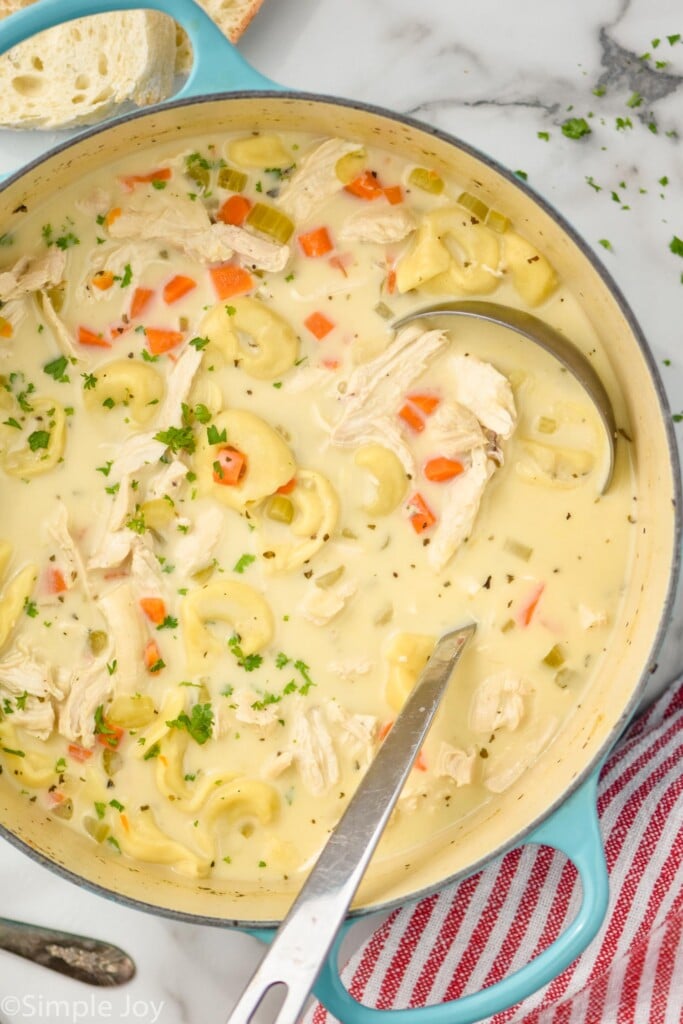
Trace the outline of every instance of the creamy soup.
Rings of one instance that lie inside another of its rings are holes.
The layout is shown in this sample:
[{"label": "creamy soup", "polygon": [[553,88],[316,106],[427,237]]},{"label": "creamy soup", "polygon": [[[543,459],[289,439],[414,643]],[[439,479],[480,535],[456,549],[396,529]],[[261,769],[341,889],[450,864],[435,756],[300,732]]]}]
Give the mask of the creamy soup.
[{"label": "creamy soup", "polygon": [[507,330],[470,321],[393,330],[393,320],[435,299],[484,295],[537,312],[587,349],[595,338],[577,303],[545,258],[498,212],[432,171],[354,142],[286,134],[194,139],[192,146],[157,148],[92,175],[27,215],[16,233],[2,238],[0,283],[1,467],[0,737],[4,775],[58,824],[80,830],[111,854],[166,866],[184,875],[295,885],[319,852],[413,685],[440,633],[473,620],[478,625],[388,828],[381,856],[410,850],[514,784],[557,733],[598,669],[619,608],[631,547],[632,482],[624,453],[610,492],[601,496],[606,447],[601,423],[581,386],[551,356]]}]

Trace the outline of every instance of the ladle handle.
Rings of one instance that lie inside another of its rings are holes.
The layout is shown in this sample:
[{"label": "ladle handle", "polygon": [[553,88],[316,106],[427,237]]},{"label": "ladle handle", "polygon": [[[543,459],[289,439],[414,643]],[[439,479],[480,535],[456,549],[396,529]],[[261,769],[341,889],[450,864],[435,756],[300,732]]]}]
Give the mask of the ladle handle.
[{"label": "ladle handle", "polygon": [[286,988],[285,999],[276,1018],[278,1024],[295,1024],[331,947],[424,739],[457,662],[475,627],[469,626],[445,635],[439,640],[425,669],[364,777],[346,811],[326,845],[293,906],[229,1018],[229,1024],[248,1024],[267,992],[278,985]]}]

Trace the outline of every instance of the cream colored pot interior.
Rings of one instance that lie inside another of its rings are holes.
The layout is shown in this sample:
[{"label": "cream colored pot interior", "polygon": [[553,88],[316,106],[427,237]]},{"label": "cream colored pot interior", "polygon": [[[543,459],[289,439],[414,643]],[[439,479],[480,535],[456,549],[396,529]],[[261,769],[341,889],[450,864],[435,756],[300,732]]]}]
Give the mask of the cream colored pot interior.
[{"label": "cream colored pot interior", "polygon": [[[591,357],[612,398],[623,435],[619,438],[617,472],[624,472],[625,446],[630,447],[639,499],[636,552],[620,618],[601,671],[584,700],[533,769],[509,789],[434,841],[432,849],[417,848],[411,857],[368,874],[358,901],[365,906],[384,904],[430,888],[455,875],[465,873],[530,829],[554,807],[616,738],[638,699],[670,592],[677,539],[675,464],[655,382],[630,324],[610,290],[571,237],[526,194],[480,160],[429,133],[376,113],[314,99],[259,96],[197,103],[133,119],[73,145],[44,162],[7,187],[0,196],[2,231],[12,230],[24,205],[30,209],[67,183],[121,155],[202,133],[276,127],[344,136],[395,149],[416,161],[453,175],[485,201],[505,210],[525,236],[544,252],[579,299],[599,339]],[[238,891],[184,881],[177,876],[104,856],[96,845],[67,829],[51,829],[49,822],[9,785],[0,786],[0,820],[17,838],[56,865],[114,893],[160,909],[228,921],[259,922],[280,920],[292,898],[292,892]]]}]

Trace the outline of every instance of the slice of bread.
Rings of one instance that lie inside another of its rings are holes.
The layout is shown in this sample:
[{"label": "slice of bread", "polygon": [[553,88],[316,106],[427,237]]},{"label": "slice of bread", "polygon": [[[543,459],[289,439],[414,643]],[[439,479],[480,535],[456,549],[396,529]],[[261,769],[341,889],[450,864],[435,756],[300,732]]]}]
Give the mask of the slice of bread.
[{"label": "slice of bread", "polygon": [[[214,21],[229,40],[235,43],[246,29],[262,4],[264,0],[196,0],[200,5]],[[177,27],[176,74],[189,75],[193,61],[192,50],[187,36],[181,27]]]},{"label": "slice of bread", "polygon": [[[7,127],[53,128],[98,122],[128,100],[139,106],[157,102],[173,93],[176,35],[174,22],[168,16],[150,11],[130,11],[113,15],[105,14],[70,22],[33,37],[0,57],[0,125]],[[7,16],[35,0],[0,0],[0,16]]]}]

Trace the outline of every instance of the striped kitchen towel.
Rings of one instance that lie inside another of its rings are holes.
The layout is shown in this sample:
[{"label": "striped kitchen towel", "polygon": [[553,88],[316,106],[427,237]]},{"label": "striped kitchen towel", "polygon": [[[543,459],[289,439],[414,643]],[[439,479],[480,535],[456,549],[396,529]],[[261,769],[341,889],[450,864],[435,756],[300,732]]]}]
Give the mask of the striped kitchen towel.
[{"label": "striped kitchen towel", "polygon": [[[599,778],[598,807],[610,878],[610,904],[603,927],[586,951],[552,982],[516,1006],[489,1019],[490,1024],[681,1024],[683,1020],[683,684],[676,684],[635,721],[615,749]],[[575,868],[563,855],[546,848],[528,847],[508,853],[476,875],[391,914],[348,963],[341,976],[354,998],[377,1009],[415,1007],[446,1001],[490,985],[527,962],[550,943],[575,914],[580,902],[580,886]],[[333,1019],[319,1003],[307,1013],[307,1024],[332,1024]]]}]

